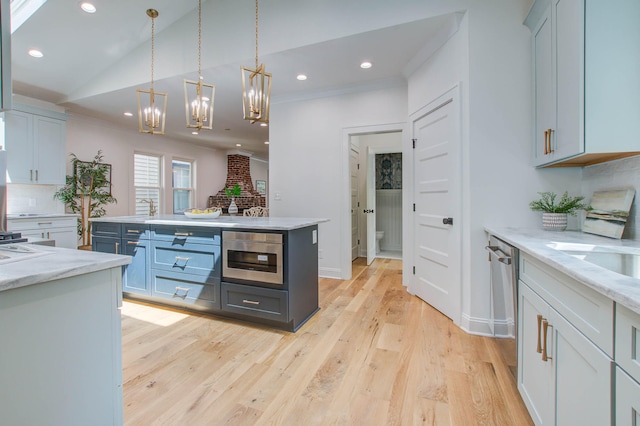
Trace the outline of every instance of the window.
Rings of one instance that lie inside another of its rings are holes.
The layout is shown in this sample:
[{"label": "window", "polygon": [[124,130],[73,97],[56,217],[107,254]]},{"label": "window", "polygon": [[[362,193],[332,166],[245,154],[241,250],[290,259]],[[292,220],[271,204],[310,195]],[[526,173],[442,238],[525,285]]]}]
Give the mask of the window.
[{"label": "window", "polygon": [[193,185],[192,184],[192,163],[187,161],[173,160],[172,163],[172,176],[173,198],[173,214],[183,213],[185,209],[189,209],[192,204]]},{"label": "window", "polygon": [[159,213],[161,186],[161,156],[142,154],[134,154],[134,171],[135,203],[135,215],[150,215],[150,200],[153,201],[153,206]]}]

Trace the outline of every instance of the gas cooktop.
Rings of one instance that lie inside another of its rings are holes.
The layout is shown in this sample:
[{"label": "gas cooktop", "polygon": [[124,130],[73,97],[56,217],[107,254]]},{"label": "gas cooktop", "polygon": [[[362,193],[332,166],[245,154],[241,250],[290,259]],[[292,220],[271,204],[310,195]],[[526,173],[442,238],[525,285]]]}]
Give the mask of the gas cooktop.
[{"label": "gas cooktop", "polygon": [[23,242],[27,242],[27,238],[22,238],[21,233],[17,232],[12,232],[0,231],[0,244],[18,243]]}]

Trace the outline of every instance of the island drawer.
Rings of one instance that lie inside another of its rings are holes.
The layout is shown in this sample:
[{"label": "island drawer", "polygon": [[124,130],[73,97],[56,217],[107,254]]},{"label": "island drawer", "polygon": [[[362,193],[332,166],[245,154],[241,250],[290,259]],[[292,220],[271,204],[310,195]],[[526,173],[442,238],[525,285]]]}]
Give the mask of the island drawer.
[{"label": "island drawer", "polygon": [[150,233],[149,225],[141,224],[121,224],[121,232],[122,238],[131,239],[149,239]]},{"label": "island drawer", "polygon": [[220,245],[221,241],[220,228],[200,227],[190,227],[167,225],[154,225],[151,230],[151,239],[158,241],[167,241],[177,246],[184,245],[189,243],[215,245]]},{"label": "island drawer", "polygon": [[567,275],[558,271],[525,253],[521,252],[519,274],[520,279],[551,305],[557,311],[582,333],[604,351],[609,357],[613,359],[614,309],[614,302],[610,299]]},{"label": "island drawer", "polygon": [[615,349],[615,362],[637,381],[640,382],[640,315],[617,303],[616,308],[616,326]]},{"label": "island drawer", "polygon": [[152,284],[151,295],[158,298],[170,300],[179,304],[189,305],[190,308],[199,307],[201,310],[220,309],[220,292],[219,281],[200,275],[178,273],[167,271],[152,270]]},{"label": "island drawer", "polygon": [[221,253],[220,246],[189,243],[177,246],[171,242],[167,241],[152,241],[151,264],[151,268],[179,272],[210,276],[215,276],[219,281],[221,262],[220,255]]},{"label": "island drawer", "polygon": [[221,283],[221,295],[222,310],[225,311],[284,323],[288,321],[288,292],[286,291],[255,287],[251,286],[227,283]]},{"label": "island drawer", "polygon": [[120,238],[121,234],[121,223],[99,222],[92,222],[92,235],[98,236],[113,237]]}]

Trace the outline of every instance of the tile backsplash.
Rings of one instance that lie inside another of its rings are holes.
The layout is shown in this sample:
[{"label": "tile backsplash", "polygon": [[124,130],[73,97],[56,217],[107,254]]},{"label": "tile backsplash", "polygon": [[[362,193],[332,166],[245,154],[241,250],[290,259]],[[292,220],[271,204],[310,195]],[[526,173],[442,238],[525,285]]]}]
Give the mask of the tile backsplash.
[{"label": "tile backsplash", "polygon": [[629,239],[640,240],[639,226],[638,193],[640,186],[640,156],[627,158],[590,166],[584,168],[582,176],[582,193],[585,197],[585,201],[589,202],[594,191],[611,190],[627,188],[636,189],[636,195],[631,208],[630,215],[622,238]]},{"label": "tile backsplash", "polygon": [[53,198],[58,186],[54,185],[18,184],[7,184],[7,214],[30,213],[65,213],[65,207],[62,202]]}]

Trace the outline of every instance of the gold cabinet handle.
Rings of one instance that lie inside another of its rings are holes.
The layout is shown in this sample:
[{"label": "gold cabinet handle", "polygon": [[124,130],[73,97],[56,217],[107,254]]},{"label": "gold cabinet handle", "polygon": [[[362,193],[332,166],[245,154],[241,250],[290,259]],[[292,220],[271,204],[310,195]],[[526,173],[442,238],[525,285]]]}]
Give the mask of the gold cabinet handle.
[{"label": "gold cabinet handle", "polygon": [[548,129],[548,133],[547,140],[548,140],[547,153],[550,154],[554,152],[554,151],[551,146],[551,139],[553,130],[552,129]]},{"label": "gold cabinet handle", "polygon": [[176,232],[175,231],[174,236],[187,237],[191,234],[187,232]]},{"label": "gold cabinet handle", "polygon": [[546,129],[544,132],[544,149],[543,151],[544,155],[547,155],[548,153],[547,147],[548,143],[548,132]]},{"label": "gold cabinet handle", "polygon": [[542,357],[542,361],[546,362],[550,359],[552,359],[552,357],[548,355],[547,350],[547,340],[548,328],[553,326],[551,325],[550,325],[546,319],[543,319],[542,323],[543,329],[543,340]]},{"label": "gold cabinet handle", "polygon": [[51,225],[52,225],[52,222],[38,222],[38,226]]},{"label": "gold cabinet handle", "polygon": [[542,315],[538,314],[537,317],[537,345],[536,352],[538,353],[542,353],[541,340],[541,331]]},{"label": "gold cabinet handle", "polygon": [[38,177],[38,170],[36,169],[35,173],[36,179],[35,178],[36,182],[37,182],[39,178]]},{"label": "gold cabinet handle", "polygon": [[243,303],[248,304],[255,305],[259,305],[260,303],[259,301],[255,301],[244,299],[243,298]]},{"label": "gold cabinet handle", "polygon": [[138,234],[141,232],[138,230],[130,230],[128,228],[126,232],[129,233],[133,233]]},{"label": "gold cabinet handle", "polygon": [[127,241],[127,244],[130,245],[137,245],[140,243],[137,241]]},{"label": "gold cabinet handle", "polygon": [[184,261],[186,262],[190,260],[190,258],[189,257],[185,257],[175,256],[176,262],[180,260]]},{"label": "gold cabinet handle", "polygon": [[179,291],[183,291],[187,293],[190,289],[191,288],[183,287],[176,286],[175,289],[176,289],[174,294],[178,292]]},{"label": "gold cabinet handle", "polygon": [[115,254],[119,254],[119,247],[120,243],[116,242],[115,243]]},{"label": "gold cabinet handle", "polygon": [[33,169],[30,169],[30,181],[33,181]]}]

